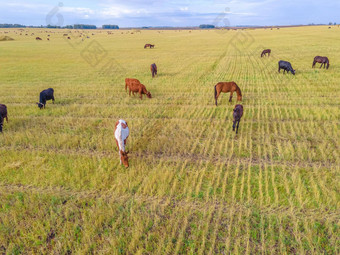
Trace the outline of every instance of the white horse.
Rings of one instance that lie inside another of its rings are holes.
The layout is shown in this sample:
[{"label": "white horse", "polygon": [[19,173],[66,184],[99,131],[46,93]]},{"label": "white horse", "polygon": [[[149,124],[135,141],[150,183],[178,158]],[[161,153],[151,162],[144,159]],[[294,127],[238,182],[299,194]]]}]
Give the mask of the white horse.
[{"label": "white horse", "polygon": [[118,149],[120,157],[120,164],[122,164],[123,163],[126,168],[129,167],[128,159],[128,155],[127,155],[129,152],[125,150],[126,141],[129,135],[129,130],[127,122],[124,120],[120,119],[120,120],[116,122],[115,129],[115,136],[116,142]]}]

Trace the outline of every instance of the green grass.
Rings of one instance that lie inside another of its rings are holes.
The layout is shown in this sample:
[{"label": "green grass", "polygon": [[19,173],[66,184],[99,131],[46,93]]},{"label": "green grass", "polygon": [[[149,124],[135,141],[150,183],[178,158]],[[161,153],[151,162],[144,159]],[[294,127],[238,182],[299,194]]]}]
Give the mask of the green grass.
[{"label": "green grass", "polygon": [[[66,41],[63,36],[66,31],[30,29],[27,36],[19,34],[17,29],[1,29],[0,35],[7,30],[14,41],[1,42],[0,103],[8,105],[9,118],[0,137],[0,253],[15,254],[43,253],[102,254],[293,254],[339,254],[339,164],[339,119],[340,45],[340,27],[301,27],[276,30],[263,29],[231,31],[144,31],[132,34],[124,30],[109,35],[104,31],[98,31],[82,42],[78,36]],[[228,103],[229,95],[221,94],[216,108],[213,97],[213,86],[220,81],[235,81],[242,90],[244,113],[237,137],[232,131],[232,110],[236,102],[236,94],[232,103]],[[113,132],[115,123],[121,117],[128,122],[130,129],[127,147],[130,152],[130,167],[126,169],[120,165]],[[130,97],[124,90],[124,81],[126,77],[139,79],[152,94],[153,99]],[[35,103],[38,99],[40,91],[50,87],[55,89],[56,104],[48,102],[45,110],[39,110]],[[314,55],[329,56],[330,70],[311,69]],[[297,76],[278,74],[277,63],[280,59],[290,61]],[[95,58],[88,62],[86,49],[92,45],[104,52],[98,64]],[[149,65],[155,62],[158,67],[159,76],[152,80]],[[272,48],[272,57],[260,59],[260,53],[265,48]],[[145,43],[156,44],[154,49],[143,49]],[[36,41],[35,36],[40,36],[44,41]]]}]

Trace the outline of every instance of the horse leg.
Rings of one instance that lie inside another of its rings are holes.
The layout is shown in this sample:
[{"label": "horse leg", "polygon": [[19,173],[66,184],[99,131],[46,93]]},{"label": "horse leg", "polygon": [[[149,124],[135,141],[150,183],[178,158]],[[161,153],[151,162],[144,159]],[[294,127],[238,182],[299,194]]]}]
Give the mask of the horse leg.
[{"label": "horse leg", "polygon": [[278,72],[280,73],[280,68],[279,66]]},{"label": "horse leg", "polygon": [[8,122],[8,117],[6,115],[5,119],[6,117],[6,122]]},{"label": "horse leg", "polygon": [[230,92],[230,97],[229,102],[232,102],[232,99],[233,91]]},{"label": "horse leg", "polygon": [[1,115],[0,116],[0,133],[2,133],[3,123],[3,119]]},{"label": "horse leg", "polygon": [[129,96],[131,96],[131,89],[129,87]]},{"label": "horse leg", "polygon": [[142,89],[139,89],[140,98],[142,101]]},{"label": "horse leg", "polygon": [[239,119],[237,123],[236,133],[237,135],[238,131],[240,121]]},{"label": "horse leg", "polygon": [[220,94],[220,92],[218,89],[217,92],[215,99],[215,103],[217,107],[217,101]]},{"label": "horse leg", "polygon": [[55,101],[54,95],[52,98],[53,105]]},{"label": "horse leg", "polygon": [[323,64],[324,63],[321,63],[320,68],[321,69]]}]

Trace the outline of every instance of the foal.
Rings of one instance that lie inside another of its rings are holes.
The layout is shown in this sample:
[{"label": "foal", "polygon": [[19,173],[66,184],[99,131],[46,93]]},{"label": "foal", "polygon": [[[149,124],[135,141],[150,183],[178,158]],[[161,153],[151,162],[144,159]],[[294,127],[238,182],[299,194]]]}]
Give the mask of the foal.
[{"label": "foal", "polygon": [[[236,128],[236,135],[238,133],[239,123],[241,119],[241,118],[243,115],[243,106],[239,104],[237,104],[234,109],[233,112],[233,131],[235,131],[235,126]],[[237,127],[236,127],[236,123],[237,123]]]}]

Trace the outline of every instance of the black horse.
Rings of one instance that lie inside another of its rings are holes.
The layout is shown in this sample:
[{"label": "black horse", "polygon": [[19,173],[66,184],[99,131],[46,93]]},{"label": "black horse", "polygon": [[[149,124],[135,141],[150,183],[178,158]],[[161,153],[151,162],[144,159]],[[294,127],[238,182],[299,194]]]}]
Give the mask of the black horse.
[{"label": "black horse", "polygon": [[6,119],[7,123],[8,121],[7,113],[7,109],[6,105],[2,104],[0,104],[0,133],[2,132],[4,119]]},{"label": "black horse", "polygon": [[151,64],[150,68],[152,75],[153,79],[156,74],[157,76],[157,67],[155,63]]},{"label": "black horse", "polygon": [[[235,131],[235,126],[236,128],[236,134],[238,133],[239,124],[242,116],[243,116],[243,106],[239,104],[237,104],[234,109],[233,112],[233,131]],[[236,123],[237,123],[237,127],[236,127]]]},{"label": "black horse", "polygon": [[55,100],[54,96],[54,92],[53,88],[49,88],[49,89],[44,90],[40,93],[39,104],[37,101],[37,104],[40,109],[45,108],[46,102],[47,100],[51,100],[52,98],[53,104]]},{"label": "black horse", "polygon": [[279,63],[279,67],[278,71],[280,74],[280,70],[282,69],[284,70],[284,74],[286,70],[288,74],[289,70],[293,75],[295,75],[295,71],[292,67],[291,63],[290,63],[286,61],[280,60]]}]

